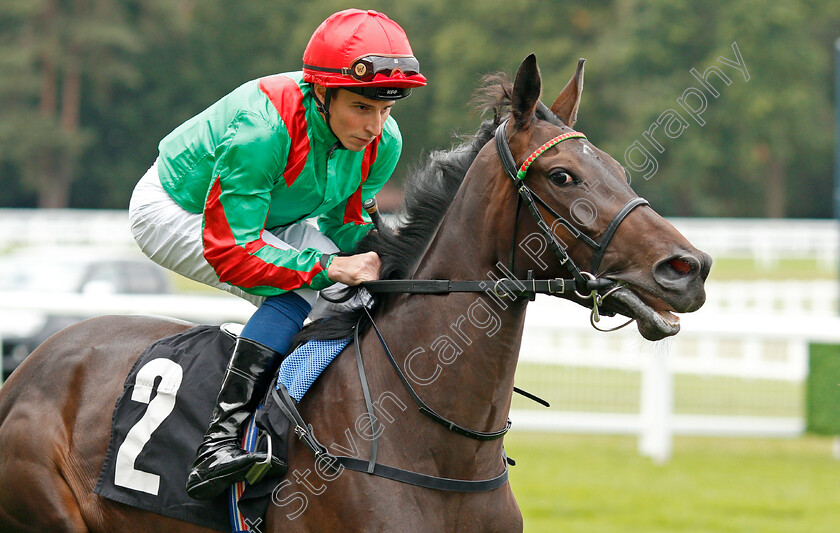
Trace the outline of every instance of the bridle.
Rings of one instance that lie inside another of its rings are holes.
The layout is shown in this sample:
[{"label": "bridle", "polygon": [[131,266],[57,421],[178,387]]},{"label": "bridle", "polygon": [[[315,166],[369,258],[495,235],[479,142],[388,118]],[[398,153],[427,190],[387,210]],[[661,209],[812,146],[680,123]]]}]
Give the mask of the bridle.
[{"label": "bridle", "polygon": [[[639,197],[629,200],[614,216],[598,242],[579,230],[576,226],[558,213],[526,184],[524,179],[531,164],[548,149],[566,140],[577,138],[586,139],[585,134],[574,131],[563,133],[546,142],[525,159],[518,170],[506,136],[506,126],[509,120],[505,120],[495,130],[495,144],[506,175],[512,180],[518,192],[517,215],[514,220],[513,240],[510,253],[509,270],[513,273],[513,268],[516,234],[516,225],[520,208],[523,203],[536,221],[539,228],[559,262],[571,275],[576,287],[576,295],[585,300],[592,299],[592,309],[591,322],[594,328],[603,331],[596,324],[600,318],[599,307],[607,296],[622,287],[619,283],[607,278],[598,278],[592,273],[597,271],[606,250],[618,227],[634,208],[650,204],[646,199]],[[560,223],[577,239],[583,242],[593,249],[593,253],[590,271],[581,270],[567,252],[552,230],[555,224]],[[556,219],[550,227],[546,222],[537,204],[547,210]],[[618,327],[623,327],[629,324],[632,320]],[[607,291],[600,294],[599,290]]]},{"label": "bridle", "polygon": [[[544,294],[571,299],[591,300],[592,310],[589,322],[600,331],[611,331],[622,328],[631,323],[633,319],[611,329],[598,328],[604,298],[623,287],[621,283],[608,278],[598,278],[591,272],[596,272],[618,227],[634,208],[650,204],[644,198],[638,197],[629,200],[613,217],[599,241],[594,240],[557,212],[525,183],[525,177],[531,164],[548,149],[564,141],[577,138],[586,139],[584,133],[573,131],[564,133],[551,139],[528,156],[520,166],[515,163],[506,134],[508,120],[504,120],[495,131],[495,145],[505,173],[512,180],[518,194],[508,269],[509,274],[513,272],[516,241],[516,226],[523,203],[534,219],[552,251],[572,278],[566,279],[560,278],[537,280],[529,270],[527,280],[505,277],[493,282],[486,280],[381,280],[366,282],[360,285],[371,293],[443,294],[457,292],[493,292],[496,296],[516,298],[523,296],[533,300],[536,294]],[[589,271],[581,270],[552,231],[556,224],[562,224],[573,236],[593,249],[593,256]],[[549,227],[538,206],[548,211],[554,219],[554,223]]]}]

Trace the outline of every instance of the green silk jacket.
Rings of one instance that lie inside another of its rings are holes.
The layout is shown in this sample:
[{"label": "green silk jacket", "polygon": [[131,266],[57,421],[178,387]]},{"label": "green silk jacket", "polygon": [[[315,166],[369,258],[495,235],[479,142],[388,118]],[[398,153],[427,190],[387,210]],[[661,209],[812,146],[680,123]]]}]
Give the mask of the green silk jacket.
[{"label": "green silk jacket", "polygon": [[292,72],[270,76],[246,83],[177,128],[160,142],[158,170],[162,185],[179,205],[190,212],[203,214],[204,256],[219,275],[219,279],[257,295],[270,296],[305,286],[318,290],[332,284],[325,273],[330,259],[321,262],[322,250],[282,250],[267,244],[261,238],[262,230],[291,225],[316,216],[319,229],[343,251],[352,252],[358,242],[373,226],[361,206],[363,201],[375,195],[390,177],[400,156],[402,141],[396,121],[389,117],[380,136],[361,152],[348,151],[340,146],[318,111],[311,93],[311,86],[303,81],[301,72]]}]

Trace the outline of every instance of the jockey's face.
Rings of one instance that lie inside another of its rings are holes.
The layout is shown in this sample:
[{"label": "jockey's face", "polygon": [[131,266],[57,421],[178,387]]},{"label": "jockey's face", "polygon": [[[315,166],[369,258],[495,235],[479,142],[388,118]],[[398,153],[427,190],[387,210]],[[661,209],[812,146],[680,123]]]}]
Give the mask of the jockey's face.
[{"label": "jockey's face", "polygon": [[[346,90],[337,89],[333,91],[330,107],[330,125],[333,132],[345,148],[352,151],[362,151],[377,137],[381,134],[385,122],[395,101],[385,101],[371,99]],[[323,103],[326,89],[316,85],[315,90],[319,98]]]}]

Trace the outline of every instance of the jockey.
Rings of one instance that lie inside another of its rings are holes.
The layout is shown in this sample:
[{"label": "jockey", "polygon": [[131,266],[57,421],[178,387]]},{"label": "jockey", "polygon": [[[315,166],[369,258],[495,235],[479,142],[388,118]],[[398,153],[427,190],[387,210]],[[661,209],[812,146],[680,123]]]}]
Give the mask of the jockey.
[{"label": "jockey", "polygon": [[[380,263],[375,252],[351,255],[358,241],[373,227],[361,203],[374,196],[391,176],[401,153],[402,137],[390,112],[396,100],[409,96],[412,88],[426,85],[403,28],[381,13],[351,9],[330,15],[314,32],[303,54],[303,71],[273,75],[247,82],[174,130],[159,143],[159,158],[134,189],[129,210],[132,232],[143,252],[156,262],[184,276],[243,297],[258,306],[241,333],[228,366],[211,420],[187,481],[187,491],[193,498],[206,499],[220,495],[228,485],[244,479],[254,463],[267,461],[266,453],[246,453],[240,448],[238,431],[263,398],[278,366],[316,300],[319,291],[337,282],[352,285],[378,278]],[[282,473],[283,465],[272,458],[274,473]],[[305,220],[317,216],[317,228]]]}]

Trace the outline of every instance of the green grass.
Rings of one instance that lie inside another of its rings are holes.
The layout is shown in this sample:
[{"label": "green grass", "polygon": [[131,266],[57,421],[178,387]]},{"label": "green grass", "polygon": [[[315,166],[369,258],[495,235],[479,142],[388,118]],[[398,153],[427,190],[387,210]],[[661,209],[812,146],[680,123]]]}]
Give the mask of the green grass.
[{"label": "green grass", "polygon": [[754,532],[767,533],[830,532],[840,530],[840,463],[831,458],[831,438],[811,436],[788,440],[676,438],[673,460],[659,467],[637,453],[637,439],[628,437],[582,436],[520,433],[513,432],[505,440],[507,453],[519,463],[511,469],[511,484],[525,519],[525,531],[529,533],[566,532],[606,533],[611,532]]},{"label": "green grass", "polygon": [[[630,370],[576,367],[519,363],[516,373],[516,385],[549,401],[552,410],[588,412],[639,413],[641,377],[639,372]],[[680,414],[704,414],[715,415],[793,417],[802,416],[804,407],[804,384],[785,381],[708,376],[678,375],[674,379],[674,412]],[[512,407],[516,409],[544,409],[515,394]]]},{"label": "green grass", "polygon": [[767,280],[790,279],[810,280],[821,279],[836,279],[838,274],[837,269],[827,269],[820,266],[816,259],[782,259],[771,266],[765,267],[750,258],[715,257],[710,277],[712,281],[748,280],[763,279]]},{"label": "green grass", "polygon": [[[577,367],[528,363],[522,362],[517,366],[515,380],[516,385],[543,398],[549,402],[552,410],[569,411],[630,413],[639,412],[640,372],[615,369]],[[514,394],[512,409],[544,409],[531,401]]]}]

